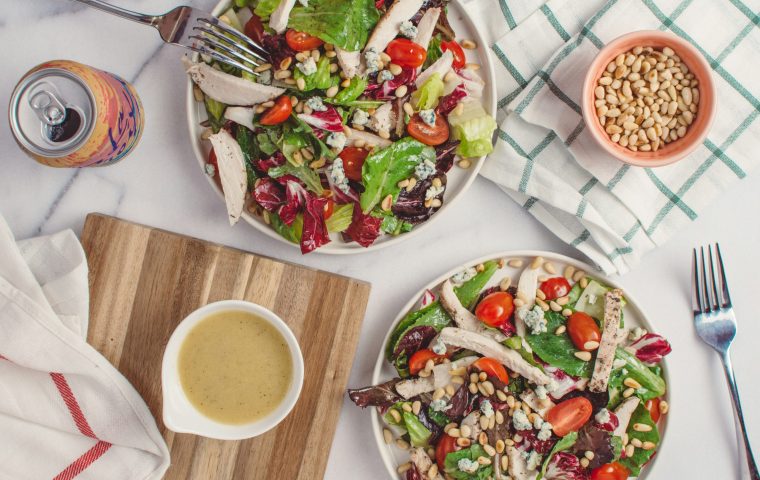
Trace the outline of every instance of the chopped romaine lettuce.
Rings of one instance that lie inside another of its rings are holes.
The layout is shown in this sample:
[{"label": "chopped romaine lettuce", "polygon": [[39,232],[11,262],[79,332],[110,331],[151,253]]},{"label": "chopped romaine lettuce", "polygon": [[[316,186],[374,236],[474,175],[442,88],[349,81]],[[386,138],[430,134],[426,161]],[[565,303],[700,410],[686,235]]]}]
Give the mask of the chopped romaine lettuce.
[{"label": "chopped romaine lettuce", "polygon": [[475,302],[479,297],[481,292],[498,268],[497,262],[490,260],[483,263],[483,270],[478,273],[470,279],[454,289],[457,296],[462,304],[467,308],[472,308]]},{"label": "chopped romaine lettuce", "polygon": [[333,83],[330,73],[330,62],[328,57],[324,56],[319,59],[316,72],[306,76],[300,69],[295,68],[293,74],[295,79],[304,78],[305,86],[304,91],[308,91],[316,89],[327,89],[331,87]]},{"label": "chopped romaine lettuce", "polygon": [[[627,433],[630,440],[635,438],[642,442],[651,442],[656,446],[659,444],[660,438],[657,425],[653,422],[650,413],[641,403],[632,415]],[[642,448],[635,448],[633,456],[625,458],[619,460],[619,463],[626,467],[629,471],[632,477],[637,477],[643,467],[655,453],[656,449],[646,450]],[[641,432],[633,429],[634,424],[643,424],[651,426],[651,431],[645,432]]]},{"label": "chopped romaine lettuce", "polygon": [[[452,478],[459,480],[484,480],[493,476],[493,465],[480,465],[477,461],[479,457],[489,457],[481,445],[475,444],[467,448],[447,454],[445,460],[445,472]],[[465,471],[459,467],[471,466],[472,471]]]},{"label": "chopped romaine lettuce", "polygon": [[340,91],[332,99],[328,99],[332,103],[338,105],[346,105],[356,100],[365,90],[368,84],[367,80],[357,75],[350,80],[349,86]]},{"label": "chopped romaine lettuce", "polygon": [[657,374],[639,360],[635,355],[630,353],[622,348],[617,348],[615,354],[615,359],[624,361],[625,365],[612,371],[608,384],[609,398],[609,406],[614,408],[621,400],[621,394],[624,389],[623,384],[624,379],[630,377],[637,381],[642,387],[635,390],[634,394],[644,401],[658,397],[664,394],[666,390],[666,385],[662,377]]},{"label": "chopped romaine lettuce", "polygon": [[373,0],[353,0],[349,2],[344,0],[309,0],[308,6],[298,6],[292,10],[289,18],[288,27],[318,37],[326,42],[348,51],[359,51],[364,47],[369,36],[380,16]]},{"label": "chopped romaine lettuce", "polygon": [[449,115],[448,120],[453,132],[454,139],[460,140],[460,144],[457,149],[457,154],[466,157],[478,157],[489,154],[493,151],[493,133],[497,127],[495,120],[489,115],[485,111],[480,103],[475,100],[461,102],[462,108],[462,112],[458,115],[453,113]]},{"label": "chopped romaine lettuce", "polygon": [[352,221],[353,209],[353,204],[343,204],[341,205],[336,205],[332,214],[326,221],[328,231],[332,233],[343,232],[349,227]]},{"label": "chopped romaine lettuce", "polygon": [[300,243],[303,229],[303,214],[298,214],[290,227],[284,223],[277,214],[270,214],[270,222],[276,232],[289,241],[296,244]]},{"label": "chopped romaine lettuce", "polygon": [[431,109],[437,106],[439,98],[443,95],[444,89],[444,84],[441,75],[438,73],[433,73],[412,95],[413,106],[418,110]]},{"label": "chopped romaine lettuce", "polygon": [[422,69],[426,69],[434,63],[441,57],[443,53],[441,47],[442,40],[440,34],[435,34],[431,39],[427,49],[427,55],[424,63]]},{"label": "chopped romaine lettuce", "polygon": [[204,98],[204,102],[208,117],[209,122],[214,133],[218,133],[224,124],[225,123],[224,114],[226,107],[226,105],[211,98],[207,94]]},{"label": "chopped romaine lettuce", "polygon": [[253,12],[263,20],[267,18],[275,11],[279,4],[281,0],[258,0]]},{"label": "chopped romaine lettuce", "polygon": [[565,317],[560,312],[548,311],[544,313],[547,321],[547,331],[538,335],[528,334],[525,339],[536,355],[545,362],[561,370],[570,375],[590,379],[593,367],[593,362],[584,362],[573,355],[576,349],[567,333],[559,335],[554,333],[557,328],[566,323]]},{"label": "chopped romaine lettuce", "polygon": [[[405,411],[402,405],[407,404],[411,406],[410,402],[396,402],[383,417],[388,424],[404,429],[408,434],[410,438],[410,442],[413,446],[420,447],[428,447],[428,441],[432,435],[431,431],[425,427],[419,419],[414,413]],[[396,422],[394,418],[390,413],[391,408],[401,414],[401,422]]]}]

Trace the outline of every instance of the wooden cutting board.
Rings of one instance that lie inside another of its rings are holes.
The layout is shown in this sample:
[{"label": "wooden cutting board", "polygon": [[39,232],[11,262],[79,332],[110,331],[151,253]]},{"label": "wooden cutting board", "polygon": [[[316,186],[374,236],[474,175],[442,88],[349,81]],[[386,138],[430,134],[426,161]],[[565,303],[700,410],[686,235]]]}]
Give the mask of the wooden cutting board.
[{"label": "wooden cutting board", "polygon": [[[146,401],[170,449],[172,462],[165,478],[214,480],[239,479],[315,480],[323,477],[370,289],[369,284],[342,276],[310,269],[192,238],[98,214],[89,214],[81,237],[90,267],[90,321],[88,341],[125,375]],[[188,314],[204,304],[222,299],[242,299],[252,301],[271,309],[287,323],[299,340],[305,364],[305,375],[302,393],[293,411],[279,426],[259,437],[243,441],[219,441],[188,434],[177,434],[166,429],[162,422],[161,363],[164,348],[176,325]]]}]

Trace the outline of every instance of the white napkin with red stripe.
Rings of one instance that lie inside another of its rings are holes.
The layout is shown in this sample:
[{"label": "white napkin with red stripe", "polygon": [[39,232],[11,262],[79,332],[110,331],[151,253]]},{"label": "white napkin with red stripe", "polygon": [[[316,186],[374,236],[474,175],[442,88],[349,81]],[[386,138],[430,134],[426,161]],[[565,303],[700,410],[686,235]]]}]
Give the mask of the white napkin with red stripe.
[{"label": "white napkin with red stripe", "polygon": [[169,452],[152,416],[139,394],[110,363],[86,342],[89,300],[86,257],[73,231],[17,242],[0,214],[0,479],[27,480],[148,480],[161,478],[169,465]]}]

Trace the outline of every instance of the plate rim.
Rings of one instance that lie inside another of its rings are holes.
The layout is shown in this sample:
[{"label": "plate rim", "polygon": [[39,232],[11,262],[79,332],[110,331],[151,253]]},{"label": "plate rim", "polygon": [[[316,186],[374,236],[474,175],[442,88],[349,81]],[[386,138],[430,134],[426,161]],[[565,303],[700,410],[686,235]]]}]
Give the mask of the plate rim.
[{"label": "plate rim", "polygon": [[[396,325],[418,302],[424,292],[429,289],[435,289],[446,280],[464,268],[498,258],[527,257],[541,256],[545,259],[560,262],[582,269],[588,273],[594,272],[592,276],[603,280],[607,285],[624,290],[627,306],[632,307],[639,312],[642,326],[652,331],[652,325],[637,299],[630,295],[619,283],[588,263],[560,253],[541,250],[504,250],[478,257],[460,264],[445,272],[426,284],[404,305],[391,323],[382,341],[380,350],[372,372],[371,385],[375,385],[384,380],[381,376],[381,372],[386,363],[385,356],[385,347]],[[385,467],[391,478],[398,479],[397,466],[389,451],[389,446],[385,444],[383,436],[383,423],[377,409],[373,408],[370,414],[373,434],[378,451]],[[655,465],[665,442],[667,428],[669,421],[669,416],[665,415],[658,425],[660,436],[660,442],[657,453],[640,476],[631,478],[645,479],[649,476]],[[662,375],[667,387],[664,397],[671,403],[672,395],[669,370],[666,358],[661,363]]]},{"label": "plate rim", "polygon": [[[373,252],[399,243],[427,230],[428,226],[467,193],[478,176],[479,172],[488,156],[481,156],[469,169],[469,176],[464,179],[460,191],[450,199],[426,221],[418,225],[411,231],[365,247],[348,246],[352,244],[331,242],[310,253],[318,253],[328,255],[351,255]],[[485,90],[487,90],[491,100],[485,107],[486,111],[495,118],[498,111],[497,106],[495,72],[492,58],[482,34],[476,27],[461,0],[451,0],[450,3],[456,4],[462,15],[462,19],[478,44],[477,51],[481,61],[481,69],[484,73]],[[193,151],[202,174],[224,204],[224,194],[213,178],[205,173],[205,155],[201,147],[202,141],[194,132],[197,126],[194,118],[198,108],[194,97],[192,80],[187,75],[186,86],[186,121]],[[262,220],[252,215],[244,208],[241,217],[256,230],[293,248],[300,248],[298,244],[288,241],[275,232],[273,228]],[[217,16],[224,12],[232,4],[232,0],[220,0],[212,10],[212,15]]]}]

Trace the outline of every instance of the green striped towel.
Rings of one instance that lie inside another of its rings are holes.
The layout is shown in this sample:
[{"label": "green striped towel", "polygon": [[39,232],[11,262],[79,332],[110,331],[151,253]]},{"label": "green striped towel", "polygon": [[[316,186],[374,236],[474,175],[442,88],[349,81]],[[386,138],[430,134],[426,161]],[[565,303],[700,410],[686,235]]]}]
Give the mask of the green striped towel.
[{"label": "green striped towel", "polygon": [[[579,249],[607,273],[624,273],[637,264],[643,254],[661,244],[694,219],[706,207],[757,163],[756,156],[760,149],[760,77],[757,73],[760,55],[760,0],[476,0],[462,1],[489,39],[495,57],[500,126],[496,148],[481,172],[562,239]],[[718,106],[715,122],[705,142],[687,158],[669,167],[649,169],[626,166],[602,151],[586,130],[581,116],[580,93],[586,69],[601,47],[624,33],[647,29],[668,30],[696,45],[711,64],[717,90]]]}]

